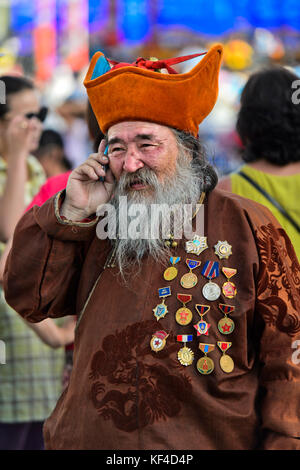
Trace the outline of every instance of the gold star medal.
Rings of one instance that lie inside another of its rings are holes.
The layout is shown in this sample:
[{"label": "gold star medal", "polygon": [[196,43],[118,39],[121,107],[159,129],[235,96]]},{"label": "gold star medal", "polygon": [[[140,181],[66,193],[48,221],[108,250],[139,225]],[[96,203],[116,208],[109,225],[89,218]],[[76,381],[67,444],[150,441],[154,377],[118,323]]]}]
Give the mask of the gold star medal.
[{"label": "gold star medal", "polygon": [[215,250],[215,254],[221,259],[226,258],[227,260],[232,253],[232,246],[226,241],[218,241],[218,243],[214,246]]},{"label": "gold star medal", "polygon": [[207,375],[211,373],[214,369],[214,363],[212,359],[208,357],[207,358],[207,354],[215,349],[215,345],[213,344],[200,343],[199,345],[199,349],[205,354],[204,357],[200,358],[197,363],[197,371],[203,375]]},{"label": "gold star medal", "polygon": [[163,299],[162,303],[158,304],[153,310],[154,314],[158,322],[162,317],[163,319],[165,316],[168,312],[167,306],[165,303],[165,298],[171,295],[171,289],[168,285],[168,287],[166,287],[158,289],[159,297]]},{"label": "gold star medal", "polygon": [[224,267],[223,266],[222,271],[223,273],[227,279],[227,282],[224,283],[222,287],[222,291],[224,295],[228,298],[233,298],[237,294],[237,290],[235,284],[228,280],[232,277],[237,273],[237,269]]},{"label": "gold star medal", "polygon": [[180,363],[185,366],[191,365],[194,359],[194,354],[192,350],[190,348],[186,347],[186,342],[189,342],[193,340],[193,335],[177,335],[177,341],[183,342],[184,343],[184,347],[180,349],[177,356]]},{"label": "gold star medal", "polygon": [[235,307],[233,306],[228,305],[224,304],[219,304],[220,309],[224,315],[224,316],[218,323],[218,328],[221,333],[226,335],[230,334],[234,331],[235,325],[233,320],[227,316],[228,314],[232,313],[235,309]]},{"label": "gold star medal", "polygon": [[166,340],[169,335],[164,331],[162,330],[160,331],[158,331],[152,335],[152,340],[151,338],[150,344],[152,351],[156,352],[156,353],[160,351],[164,348],[166,344]]},{"label": "gold star medal", "polygon": [[192,321],[193,315],[192,311],[186,307],[186,303],[190,302],[192,298],[192,295],[182,294],[177,294],[177,298],[183,305],[183,307],[179,308],[175,314],[175,318],[177,323],[183,326],[187,325]]},{"label": "gold star medal", "polygon": [[188,289],[192,288],[197,284],[198,280],[197,276],[191,271],[201,265],[201,261],[194,260],[190,259],[186,259],[186,263],[190,270],[190,272],[183,275],[180,281],[182,287]]},{"label": "gold star medal", "polygon": [[225,342],[217,341],[218,347],[219,347],[223,354],[221,358],[220,359],[220,366],[223,371],[227,373],[231,373],[233,371],[234,367],[234,362],[230,356],[224,353],[231,347],[232,343],[230,342]]},{"label": "gold star medal", "polygon": [[189,241],[186,242],[186,249],[187,253],[190,253],[198,255],[208,248],[207,241],[207,237],[201,237],[197,235],[195,235],[193,239]]},{"label": "gold star medal", "polygon": [[170,281],[174,280],[176,277],[178,273],[178,271],[176,267],[175,266],[180,260],[182,258],[178,257],[175,257],[171,256],[170,259],[172,266],[167,268],[164,272],[164,274],[163,276],[165,280]]}]

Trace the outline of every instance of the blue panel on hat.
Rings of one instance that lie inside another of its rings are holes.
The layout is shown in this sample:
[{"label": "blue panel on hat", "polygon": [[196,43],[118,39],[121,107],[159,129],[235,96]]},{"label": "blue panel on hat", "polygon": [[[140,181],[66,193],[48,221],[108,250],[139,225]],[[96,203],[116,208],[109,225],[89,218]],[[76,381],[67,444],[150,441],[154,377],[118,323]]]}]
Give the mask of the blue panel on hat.
[{"label": "blue panel on hat", "polygon": [[95,79],[104,74],[110,70],[110,66],[108,61],[107,60],[104,56],[100,56],[97,61],[96,65],[95,65],[91,79],[91,80]]}]

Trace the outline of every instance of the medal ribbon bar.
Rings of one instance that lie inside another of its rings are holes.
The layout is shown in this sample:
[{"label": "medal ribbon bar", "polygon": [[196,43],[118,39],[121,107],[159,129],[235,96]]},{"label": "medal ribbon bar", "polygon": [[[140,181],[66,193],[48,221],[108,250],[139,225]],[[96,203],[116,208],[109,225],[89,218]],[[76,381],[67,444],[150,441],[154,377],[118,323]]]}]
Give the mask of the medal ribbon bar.
[{"label": "medal ribbon bar", "polygon": [[204,265],[202,271],[202,275],[207,278],[210,279],[211,279],[215,278],[219,276],[219,263],[215,261],[216,262],[211,261],[207,261]]}]

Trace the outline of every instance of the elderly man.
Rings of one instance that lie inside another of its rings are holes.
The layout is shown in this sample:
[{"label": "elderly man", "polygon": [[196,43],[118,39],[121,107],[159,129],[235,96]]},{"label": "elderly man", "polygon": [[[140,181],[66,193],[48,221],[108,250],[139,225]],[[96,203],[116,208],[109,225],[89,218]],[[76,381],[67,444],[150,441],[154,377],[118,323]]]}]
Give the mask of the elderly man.
[{"label": "elderly man", "polygon": [[[216,100],[222,47],[216,44],[190,73],[176,74],[170,66],[177,61],[145,61],[139,58],[135,64],[114,64],[98,52],[93,58],[85,81],[90,101],[106,139],[101,144],[98,153],[92,155],[70,175],[67,188],[39,208],[35,207],[21,219],[17,228],[5,276],[6,299],[26,320],[34,321],[78,313],[75,342],[74,365],[70,383],[44,427],[46,449],[300,449],[299,392],[300,269],[291,243],[283,230],[267,209],[249,200],[214,189],[217,179],[214,170],[207,164],[197,137],[198,125],[212,109]],[[183,224],[177,212],[171,217],[170,234],[163,236],[162,220],[151,218],[150,206],[163,207],[162,218],[168,217],[166,207],[191,205],[195,210],[190,221],[195,232],[191,238],[176,237],[175,232]],[[159,237],[138,236],[138,231],[130,232],[134,204],[145,207],[138,225],[158,228]],[[114,209],[116,238],[103,238],[104,227],[112,223],[113,216],[103,213],[109,203]],[[119,235],[125,218],[128,223],[128,236]],[[122,212],[121,203],[126,197],[127,213]],[[159,68],[166,68],[169,74],[158,73]]]}]

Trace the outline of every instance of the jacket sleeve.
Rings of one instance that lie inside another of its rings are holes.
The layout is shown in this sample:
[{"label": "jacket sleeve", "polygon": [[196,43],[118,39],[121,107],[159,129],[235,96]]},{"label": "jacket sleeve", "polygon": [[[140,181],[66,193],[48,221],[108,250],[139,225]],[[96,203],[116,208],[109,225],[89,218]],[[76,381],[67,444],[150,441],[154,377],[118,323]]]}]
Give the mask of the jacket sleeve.
[{"label": "jacket sleeve", "polygon": [[59,215],[59,208],[64,195],[64,191],[49,199],[42,207],[35,206],[22,217],[17,226],[14,235],[12,248],[7,260],[4,276],[4,288],[6,300],[10,306],[29,322],[38,322],[48,317],[55,318],[75,314],[77,288],[80,278],[85,252],[95,234],[95,227],[97,220],[89,222],[74,222],[61,219]]},{"label": "jacket sleeve", "polygon": [[271,218],[269,222],[255,230],[257,245],[260,258],[260,270],[257,285],[257,297],[256,310],[263,322],[263,331],[260,341],[260,362],[261,366],[260,379],[261,394],[260,405],[263,434],[263,449],[285,450],[300,449],[300,287],[300,267],[293,247],[284,230],[280,227],[275,219]]}]

